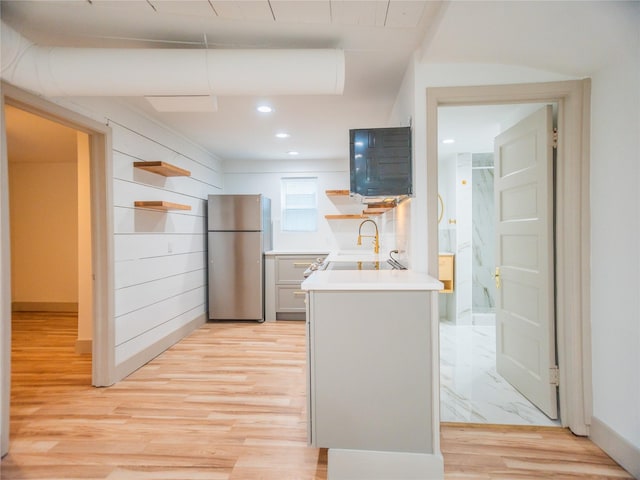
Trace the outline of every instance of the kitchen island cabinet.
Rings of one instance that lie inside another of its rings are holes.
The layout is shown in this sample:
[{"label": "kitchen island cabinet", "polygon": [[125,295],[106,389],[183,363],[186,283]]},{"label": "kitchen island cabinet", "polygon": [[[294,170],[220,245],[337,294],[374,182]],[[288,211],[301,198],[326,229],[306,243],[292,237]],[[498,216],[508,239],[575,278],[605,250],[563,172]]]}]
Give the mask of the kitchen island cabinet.
[{"label": "kitchen island cabinet", "polygon": [[329,448],[329,479],[424,478],[443,478],[442,458],[439,451],[438,332],[436,295],[442,284],[433,278],[410,271],[389,270],[349,271],[317,271],[301,285],[307,296],[308,406],[308,439],[311,446]]}]

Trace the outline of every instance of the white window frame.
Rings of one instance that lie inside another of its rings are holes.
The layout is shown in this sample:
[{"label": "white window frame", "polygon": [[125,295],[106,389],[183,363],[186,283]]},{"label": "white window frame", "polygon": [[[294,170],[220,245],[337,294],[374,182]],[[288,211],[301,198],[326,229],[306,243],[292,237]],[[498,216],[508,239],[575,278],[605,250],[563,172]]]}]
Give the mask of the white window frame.
[{"label": "white window frame", "polygon": [[[318,181],[317,177],[281,177],[281,232],[316,232],[318,229]],[[312,200],[305,204],[304,198],[298,198],[299,202],[295,202],[295,193],[289,193],[290,190],[295,188],[304,189],[305,185],[309,188],[309,192],[305,195],[313,196]]]}]

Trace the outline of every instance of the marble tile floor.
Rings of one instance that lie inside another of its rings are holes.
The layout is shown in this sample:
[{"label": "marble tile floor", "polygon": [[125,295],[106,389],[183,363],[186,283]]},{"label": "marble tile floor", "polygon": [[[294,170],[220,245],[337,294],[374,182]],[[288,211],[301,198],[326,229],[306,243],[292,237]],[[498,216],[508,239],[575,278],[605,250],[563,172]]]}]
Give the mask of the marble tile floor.
[{"label": "marble tile floor", "polygon": [[440,322],[441,407],[441,422],[452,422],[546,426],[560,426],[559,421],[551,420],[533,405],[497,373],[495,365],[495,325],[458,325],[448,322]]}]

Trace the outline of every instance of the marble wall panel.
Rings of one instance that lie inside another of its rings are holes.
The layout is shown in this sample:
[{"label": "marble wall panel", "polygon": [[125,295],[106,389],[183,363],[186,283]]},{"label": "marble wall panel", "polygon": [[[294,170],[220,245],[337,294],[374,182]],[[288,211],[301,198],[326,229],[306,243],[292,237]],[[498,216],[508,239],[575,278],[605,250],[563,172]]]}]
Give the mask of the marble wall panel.
[{"label": "marble wall panel", "polygon": [[493,276],[495,268],[495,235],[493,154],[474,154],[472,158],[472,261],[471,269],[472,283],[472,309],[474,313],[492,312],[495,305],[495,284]]},{"label": "marble wall panel", "polygon": [[456,166],[456,234],[455,279],[457,324],[471,324],[472,298],[472,222],[472,154],[458,154]]}]

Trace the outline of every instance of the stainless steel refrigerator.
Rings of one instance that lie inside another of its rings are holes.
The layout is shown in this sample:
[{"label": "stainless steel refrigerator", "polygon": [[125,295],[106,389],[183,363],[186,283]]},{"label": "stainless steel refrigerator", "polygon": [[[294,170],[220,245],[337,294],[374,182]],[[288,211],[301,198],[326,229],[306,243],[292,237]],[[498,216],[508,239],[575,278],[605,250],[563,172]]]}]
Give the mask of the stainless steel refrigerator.
[{"label": "stainless steel refrigerator", "polygon": [[264,252],[271,249],[272,238],[270,200],[262,195],[208,195],[208,311],[210,320],[264,320]]}]

